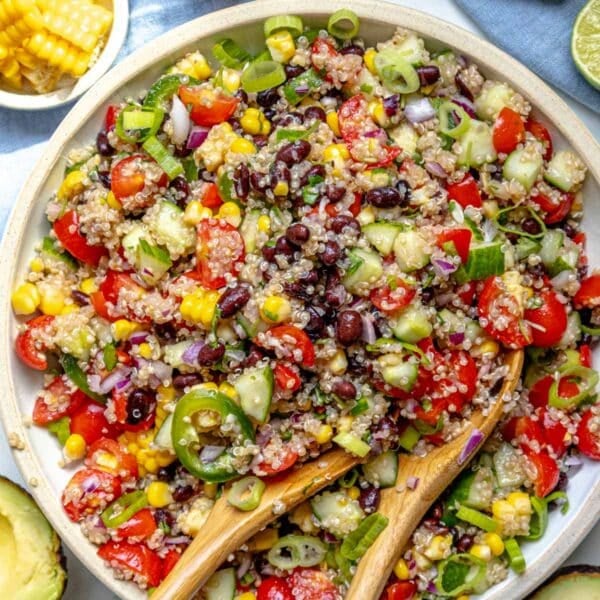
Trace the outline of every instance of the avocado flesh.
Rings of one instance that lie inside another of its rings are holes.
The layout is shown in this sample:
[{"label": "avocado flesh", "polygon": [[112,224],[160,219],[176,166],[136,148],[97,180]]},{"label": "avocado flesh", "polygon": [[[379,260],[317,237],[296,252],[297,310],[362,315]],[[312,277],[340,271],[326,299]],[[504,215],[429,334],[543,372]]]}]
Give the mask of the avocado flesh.
[{"label": "avocado flesh", "polygon": [[58,600],[62,597],[66,582],[66,573],[61,564],[60,540],[29,494],[12,482],[0,476],[0,597],[14,600]]},{"label": "avocado flesh", "polygon": [[583,565],[562,568],[546,583],[529,597],[529,600],[565,600],[569,599],[590,600],[600,600],[600,568]]}]

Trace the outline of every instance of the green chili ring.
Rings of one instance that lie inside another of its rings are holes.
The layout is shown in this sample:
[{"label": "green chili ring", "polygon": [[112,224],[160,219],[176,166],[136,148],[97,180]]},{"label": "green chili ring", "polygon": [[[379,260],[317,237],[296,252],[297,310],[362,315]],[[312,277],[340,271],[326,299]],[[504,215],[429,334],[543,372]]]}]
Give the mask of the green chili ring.
[{"label": "green chili ring", "polygon": [[286,76],[284,68],[280,63],[270,60],[266,60],[259,62],[253,62],[249,64],[243,72],[241,78],[241,84],[244,90],[248,92],[260,92],[278,86],[286,81]]},{"label": "green chili ring", "polygon": [[382,79],[385,86],[392,92],[403,94],[409,94],[417,91],[420,86],[420,79],[414,67],[394,50],[383,50],[376,55],[375,60],[375,68],[377,72]]},{"label": "green chili ring", "polygon": [[108,506],[101,514],[101,518],[105,526],[109,528],[115,528],[125,523],[142,509],[146,507],[148,503],[147,497],[144,491],[140,490],[135,491],[122,496]]},{"label": "green chili ring", "polygon": [[318,564],[324,560],[327,552],[327,546],[318,538],[310,536],[288,535],[283,537],[272,547],[268,553],[267,558],[270,564],[277,568],[287,570],[291,570],[297,567],[310,567]]},{"label": "green chili ring", "polygon": [[[533,240],[537,240],[543,238],[547,231],[547,229],[544,223],[536,212],[531,207],[521,206],[504,208],[500,211],[499,211],[495,219],[499,230],[506,233],[510,233]],[[512,228],[513,223],[510,223],[508,219],[510,214],[516,211],[525,211],[529,212],[529,218],[531,218],[539,225],[540,229],[539,233],[533,234],[528,233],[523,230],[518,228],[516,222]]]},{"label": "green chili ring", "polygon": [[89,386],[86,375],[79,365],[76,358],[68,354],[64,354],[60,357],[59,361],[65,373],[71,382],[88,397],[100,404],[105,405],[106,403],[106,398],[102,395],[92,391]]},{"label": "green chili ring", "polygon": [[162,77],[151,86],[143,102],[143,106],[148,107],[157,107],[166,110],[167,101],[179,90],[180,85],[196,85],[201,82],[194,78],[184,74],[170,74]]},{"label": "green chili ring", "polygon": [[266,484],[260,479],[254,476],[248,476],[233,483],[228,494],[228,503],[238,509],[244,511],[251,511],[255,509],[259,506],[262,496],[266,488]]},{"label": "green chili ring", "polygon": [[464,593],[475,591],[485,582],[486,570],[486,563],[482,560],[470,554],[462,553],[451,556],[438,565],[438,575],[435,581],[437,588],[445,595],[453,597],[459,596]]},{"label": "green chili ring", "polygon": [[[573,366],[563,371],[559,380],[553,382],[549,390],[549,405],[560,409],[567,410],[575,408],[594,392],[594,390],[599,380],[599,375],[595,370],[581,366]],[[578,385],[580,391],[576,395],[569,397],[560,396],[559,389],[560,381],[564,378],[575,378],[582,381]]]},{"label": "green chili ring", "polygon": [[251,56],[233,40],[229,38],[226,38],[213,45],[212,52],[214,56],[220,63],[226,67],[236,69],[243,67],[246,63],[250,61]]},{"label": "green chili ring", "polygon": [[[440,131],[444,134],[456,140],[466,133],[469,128],[471,121],[470,117],[463,108],[452,102],[444,102],[439,108],[438,112],[440,125]],[[459,117],[459,123],[455,122],[454,114]]]},{"label": "green chili ring", "polygon": [[122,110],[119,114],[115,126],[115,132],[119,138],[128,143],[142,143],[157,133],[162,123],[164,116],[164,112],[161,108],[148,106],[129,105]]}]

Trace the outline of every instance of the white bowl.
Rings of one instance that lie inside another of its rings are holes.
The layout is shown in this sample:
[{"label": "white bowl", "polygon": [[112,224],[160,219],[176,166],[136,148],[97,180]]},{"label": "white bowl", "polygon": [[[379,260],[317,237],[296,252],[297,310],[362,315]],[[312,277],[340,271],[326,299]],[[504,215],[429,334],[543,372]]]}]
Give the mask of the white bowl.
[{"label": "white bowl", "polygon": [[44,94],[25,93],[4,88],[0,88],[0,106],[20,110],[41,110],[59,106],[77,99],[104,75],[114,62],[125,40],[128,28],[129,14],[128,0],[100,0],[100,4],[113,11],[113,21],[107,41],[97,60],[87,72],[72,85],[60,88]]},{"label": "white bowl", "polygon": [[[61,454],[56,443],[44,429],[24,426],[23,422],[31,413],[33,402],[41,385],[41,378],[22,365],[12,351],[17,323],[10,308],[10,291],[25,272],[36,243],[49,230],[44,214],[45,201],[61,182],[67,150],[90,143],[100,126],[107,106],[111,101],[146,88],[176,56],[197,48],[209,55],[212,43],[225,36],[234,38],[243,46],[257,50],[263,38],[262,26],[266,17],[276,14],[299,14],[310,24],[324,24],[329,14],[339,8],[351,8],[361,17],[361,35],[369,41],[386,39],[397,25],[410,27],[436,46],[451,47],[475,60],[487,76],[506,81],[535,104],[537,114],[550,125],[556,147],[571,147],[582,156],[590,170],[585,187],[586,209],[585,221],[590,259],[600,267],[600,233],[592,225],[600,220],[600,147],[567,105],[538,78],[516,61],[490,44],[455,26],[419,12],[372,0],[304,0],[301,4],[291,0],[261,0],[204,16],[171,31],[136,52],[111,71],[86,94],[69,113],[53,135],[44,153],[22,191],[10,219],[0,252],[0,379],[4,386],[0,412],[7,435],[14,434],[24,441],[26,449],[14,452],[15,459],[36,500],[68,546],[95,575],[120,597],[135,600],[147,597],[133,585],[116,580],[96,555],[96,549],[68,519],[62,510],[60,494],[71,473],[56,466]],[[600,463],[586,461],[584,467],[572,478],[568,489],[571,508],[567,515],[552,513],[547,533],[538,543],[523,544],[528,567],[525,576],[512,575],[484,595],[485,600],[522,598],[563,561],[594,525],[600,513]]]}]

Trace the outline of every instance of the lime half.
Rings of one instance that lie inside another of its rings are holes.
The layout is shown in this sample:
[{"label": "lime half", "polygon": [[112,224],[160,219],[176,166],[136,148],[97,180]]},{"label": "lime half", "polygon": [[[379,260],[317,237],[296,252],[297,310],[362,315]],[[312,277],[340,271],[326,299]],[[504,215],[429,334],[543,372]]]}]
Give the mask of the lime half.
[{"label": "lime half", "polygon": [[571,43],[571,53],[577,67],[582,74],[590,84],[599,89],[600,89],[600,0],[590,0],[578,15],[573,28]]}]

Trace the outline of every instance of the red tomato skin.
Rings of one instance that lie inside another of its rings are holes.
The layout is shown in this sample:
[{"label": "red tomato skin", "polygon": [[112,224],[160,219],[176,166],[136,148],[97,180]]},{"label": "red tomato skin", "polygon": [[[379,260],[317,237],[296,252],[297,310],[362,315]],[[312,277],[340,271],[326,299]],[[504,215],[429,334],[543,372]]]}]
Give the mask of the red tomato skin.
[{"label": "red tomato skin", "polygon": [[[138,466],[136,458],[122,447],[120,443],[114,439],[101,437],[89,446],[85,460],[85,465],[117,475],[123,480],[133,479],[137,479],[138,475]],[[115,457],[117,464],[116,469],[111,468],[97,459],[96,453],[108,453]]]},{"label": "red tomato skin", "polygon": [[476,282],[472,281],[467,283],[460,286],[456,291],[457,295],[464,304],[469,307],[473,305],[476,293]]},{"label": "red tomato skin", "polygon": [[143,544],[131,544],[123,542],[119,542],[109,541],[101,546],[97,552],[99,557],[108,562],[116,561],[120,566],[133,572],[147,579],[147,583],[149,587],[155,587],[160,583],[162,567],[161,559],[156,553]]},{"label": "red tomato skin", "polygon": [[385,594],[385,600],[411,600],[414,598],[417,591],[417,584],[413,581],[401,581],[393,584],[386,589]]},{"label": "red tomato skin", "polygon": [[283,391],[293,392],[298,390],[301,386],[301,379],[296,368],[289,364],[277,363],[274,368],[274,376],[277,387]]},{"label": "red tomato skin", "polygon": [[567,193],[561,193],[559,202],[557,204],[547,196],[544,194],[539,193],[532,198],[535,203],[539,205],[541,209],[545,212],[543,219],[544,223],[548,225],[556,224],[561,222],[567,217],[571,210],[574,200],[573,194]]},{"label": "red tomato skin", "polygon": [[559,481],[560,473],[557,463],[546,451],[535,452],[528,448],[523,448],[524,453],[536,469],[537,473],[534,483],[534,489],[536,496],[542,498],[548,495],[551,491],[555,489]]},{"label": "red tomato skin", "polygon": [[293,600],[292,592],[286,580],[280,577],[272,576],[263,580],[257,591],[257,600]]},{"label": "red tomato skin", "polygon": [[298,362],[304,367],[309,368],[314,366],[315,362],[315,350],[312,342],[306,333],[297,327],[292,325],[279,325],[268,330],[268,333],[275,338],[279,340],[289,337],[295,340],[294,348],[300,349],[302,352],[302,360]]},{"label": "red tomato skin", "polygon": [[45,393],[49,393],[54,397],[61,397],[68,398],[68,402],[60,402],[64,406],[58,410],[50,410],[49,406],[42,395],[38,396],[35,403],[33,413],[33,422],[37,425],[46,425],[49,423],[54,422],[65,416],[72,414],[88,399],[79,389],[73,390],[68,386],[65,380],[66,376],[56,376],[44,389]]},{"label": "red tomato skin", "polygon": [[392,290],[389,284],[371,291],[369,299],[378,309],[388,313],[394,313],[400,311],[408,306],[414,298],[416,294],[416,290],[398,278]]},{"label": "red tomato skin", "polygon": [[436,242],[439,247],[443,249],[445,244],[453,245],[456,252],[460,258],[462,263],[465,264],[468,260],[470,245],[472,237],[472,233],[470,229],[448,229],[439,234]]},{"label": "red tomato skin", "polygon": [[525,127],[519,113],[505,106],[500,112],[493,126],[493,143],[497,152],[507,154],[512,152],[517,146],[521,142],[525,139]]},{"label": "red tomato skin", "polygon": [[194,123],[201,126],[213,126],[228,120],[234,113],[239,103],[239,99],[215,91],[210,89],[191,86],[181,86],[179,89],[179,96],[183,103],[192,106],[190,117]]},{"label": "red tomato skin", "polygon": [[446,188],[449,200],[454,200],[463,208],[470,206],[478,208],[482,207],[482,198],[476,181],[471,174],[467,173],[463,179],[460,182],[447,185]]},{"label": "red tomato skin", "polygon": [[161,576],[161,580],[164,580],[173,569],[181,557],[183,555],[175,550],[169,550],[162,560]]},{"label": "red tomato skin", "polygon": [[46,358],[41,351],[36,348],[33,332],[39,329],[42,329],[48,326],[54,321],[54,317],[49,315],[42,315],[29,320],[26,324],[26,329],[19,333],[15,341],[15,351],[20,360],[29,367],[36,370],[43,371],[48,368],[48,363]]},{"label": "red tomato skin", "polygon": [[281,464],[276,468],[265,462],[260,463],[256,470],[269,476],[284,472],[292,467],[298,461],[298,454],[294,451],[285,446],[283,447],[283,456],[281,460]]},{"label": "red tomato skin", "polygon": [[549,393],[550,388],[554,380],[551,375],[546,375],[535,382],[529,390],[529,402],[536,408],[546,407],[548,405]]},{"label": "red tomato skin", "polygon": [[85,238],[79,231],[79,218],[77,214],[73,209],[65,213],[53,223],[53,229],[58,239],[62,245],[69,253],[82,262],[91,266],[98,266],[101,258],[108,255],[108,251],[104,246],[96,245],[90,245]]},{"label": "red tomato skin", "polygon": [[113,322],[122,317],[119,316],[112,316],[109,312],[108,308],[106,304],[106,299],[104,295],[100,290],[90,294],[90,301],[96,313],[101,317],[109,321]]},{"label": "red tomato skin", "polygon": [[65,512],[73,522],[77,522],[87,515],[94,514],[100,505],[106,505],[121,496],[121,483],[118,477],[97,469],[84,468],[74,474],[62,493],[62,501]]},{"label": "red tomato skin", "polygon": [[529,322],[544,328],[544,332],[533,325],[531,328],[532,345],[539,347],[551,347],[558,343],[561,339],[567,327],[567,313],[565,305],[559,301],[555,292],[551,290],[543,290],[538,297],[542,302],[541,307],[530,309],[526,309],[524,313],[524,318]]},{"label": "red tomato skin", "polygon": [[108,422],[104,414],[105,408],[93,402],[88,402],[76,410],[71,416],[70,428],[71,432],[80,434],[85,440],[87,445],[90,445],[103,437],[115,438],[118,433],[118,429],[113,425]]},{"label": "red tomato skin", "polygon": [[122,525],[118,527],[118,533],[120,537],[125,538],[135,537],[140,539],[149,537],[156,531],[157,527],[156,522],[151,510],[148,508],[144,508],[137,513]]},{"label": "red tomato skin", "polygon": [[569,441],[567,437],[568,430],[561,422],[554,419],[547,410],[545,407],[537,411],[537,412],[547,446],[555,453],[557,457],[561,457],[566,451],[569,445]]},{"label": "red tomato skin", "polygon": [[600,274],[594,274],[582,280],[580,287],[573,300],[576,308],[588,308],[592,309],[600,305]]},{"label": "red tomato skin", "polygon": [[592,431],[592,420],[600,421],[599,417],[595,416],[592,407],[583,414],[577,430],[578,443],[577,446],[581,453],[594,460],[600,460],[600,431]]},{"label": "red tomato skin", "polygon": [[582,344],[579,348],[580,357],[580,361],[581,365],[587,368],[592,368],[593,360],[592,352],[590,346],[586,344]]},{"label": "red tomato skin", "polygon": [[296,568],[292,574],[287,579],[291,589],[294,600],[335,600],[338,596],[338,592],[337,588],[324,572],[311,568]]},{"label": "red tomato skin", "polygon": [[223,204],[223,200],[219,196],[217,185],[211,182],[206,182],[203,186],[201,190],[202,195],[201,204],[206,207],[212,209],[217,209]]},{"label": "red tomato skin", "polygon": [[120,109],[118,105],[109,105],[106,112],[104,122],[104,130],[108,132],[114,129]]},{"label": "red tomato skin", "polygon": [[552,157],[553,151],[553,145],[551,136],[547,128],[542,123],[530,117],[525,124],[525,129],[533,135],[534,137],[543,142],[545,147],[543,157],[547,161]]}]

